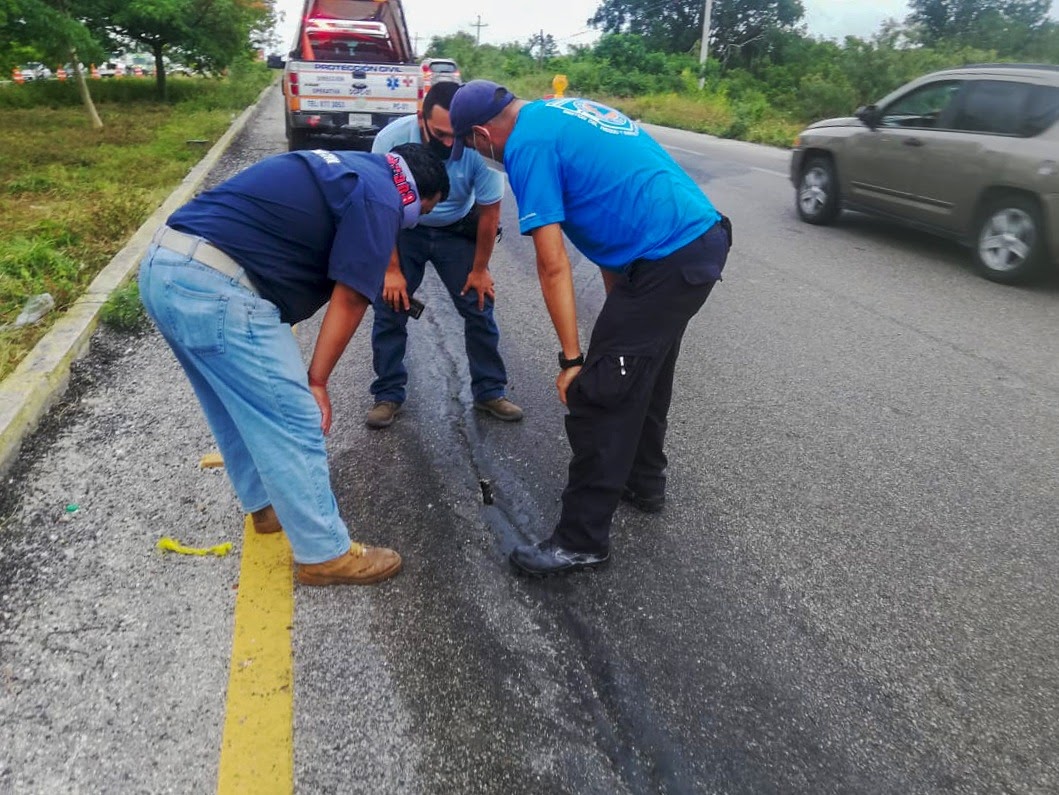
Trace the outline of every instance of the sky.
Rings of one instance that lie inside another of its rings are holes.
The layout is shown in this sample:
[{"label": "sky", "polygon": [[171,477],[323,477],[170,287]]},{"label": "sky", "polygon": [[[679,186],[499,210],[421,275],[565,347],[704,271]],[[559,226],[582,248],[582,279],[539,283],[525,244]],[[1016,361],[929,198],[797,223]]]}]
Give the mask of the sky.
[{"label": "sky", "polygon": [[[599,34],[585,23],[600,5],[600,0],[523,0],[519,2],[508,0],[403,0],[411,35],[418,38],[417,52],[421,54],[433,36],[453,34],[462,30],[474,35],[477,21],[487,26],[480,29],[481,43],[498,44],[513,41],[525,41],[535,32],[542,30],[554,36],[562,49],[571,44],[591,43]],[[877,31],[881,23],[889,18],[903,19],[908,13],[907,0],[802,0],[807,12],[804,21],[811,35],[840,39],[848,35],[867,37]],[[276,0],[276,10],[284,14],[285,20],[278,28],[281,49],[285,50],[292,41],[303,0]],[[1054,0],[1052,16],[1059,18],[1059,0]]]}]

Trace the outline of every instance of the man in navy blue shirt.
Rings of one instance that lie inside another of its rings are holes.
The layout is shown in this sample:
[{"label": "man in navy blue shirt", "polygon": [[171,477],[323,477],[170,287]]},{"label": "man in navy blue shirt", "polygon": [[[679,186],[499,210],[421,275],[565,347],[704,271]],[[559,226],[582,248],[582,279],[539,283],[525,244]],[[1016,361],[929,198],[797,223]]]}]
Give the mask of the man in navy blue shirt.
[{"label": "man in navy blue shirt", "polygon": [[[569,410],[565,426],[573,453],[558,526],[546,541],[517,547],[511,554],[512,564],[525,574],[544,575],[595,567],[608,562],[610,522],[621,498],[647,513],[663,509],[667,461],[663,448],[675,366],[686,325],[707,299],[724,266],[731,241],[731,227],[692,180],[648,134],[619,111],[589,100],[568,97],[527,103],[491,81],[474,80],[458,89],[449,113],[456,138],[453,155],[458,160],[465,145],[503,165],[518,204],[520,232],[533,237],[543,297],[560,341],[558,395]],[[563,234],[601,270],[608,296],[594,327],[587,356],[581,353],[571,268]]]},{"label": "man in navy blue shirt", "polygon": [[[327,380],[380,286],[399,231],[412,226],[448,194],[449,181],[443,163],[420,144],[399,147],[387,155],[319,150],[289,153],[265,159],[196,198],[172,214],[157,234],[140,268],[139,284],[144,306],[185,370],[224,458],[226,472],[257,533],[285,531],[293,549],[298,582],[311,585],[368,584],[387,579],[400,571],[401,557],[391,550],[351,542],[331,488],[324,437],[332,422]],[[290,326],[308,318],[326,304],[326,311],[307,371]]]}]

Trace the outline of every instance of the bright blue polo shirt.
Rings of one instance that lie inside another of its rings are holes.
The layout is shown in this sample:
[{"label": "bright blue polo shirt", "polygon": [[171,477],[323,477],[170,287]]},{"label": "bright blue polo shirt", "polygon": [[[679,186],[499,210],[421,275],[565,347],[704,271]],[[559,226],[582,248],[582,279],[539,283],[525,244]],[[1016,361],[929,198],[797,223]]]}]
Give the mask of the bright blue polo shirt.
[{"label": "bright blue polo shirt", "polygon": [[403,221],[402,202],[385,157],[362,152],[334,152],[318,150],[287,153],[266,158],[214,188],[197,196],[170,216],[166,224],[177,230],[204,238],[240,264],[262,296],[277,306],[284,322],[293,323],[307,319],[329,300],[336,280],[372,300],[382,288],[383,277]]},{"label": "bright blue polo shirt", "polygon": [[[449,197],[428,214],[421,217],[418,226],[427,227],[443,227],[460,220],[471,210],[475,203],[486,205],[494,204],[502,199],[505,188],[503,175],[487,166],[484,159],[475,152],[465,148],[465,154],[459,161],[447,160],[446,167],[450,182]],[[406,143],[423,143],[417,115],[403,117],[389,124],[376,135],[371,152],[382,154],[389,152],[395,146]]]},{"label": "bright blue polo shirt", "polygon": [[590,100],[571,98],[536,101],[522,107],[504,150],[504,165],[518,204],[522,234],[556,222],[584,255],[599,266],[618,270],[639,259],[662,259],[706,233],[722,217],[690,177],[639,125],[612,108]]}]

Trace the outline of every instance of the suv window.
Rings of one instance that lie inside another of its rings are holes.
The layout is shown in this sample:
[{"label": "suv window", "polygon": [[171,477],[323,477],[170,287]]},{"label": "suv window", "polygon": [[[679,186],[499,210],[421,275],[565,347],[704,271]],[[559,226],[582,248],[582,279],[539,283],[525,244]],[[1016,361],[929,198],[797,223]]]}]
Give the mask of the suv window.
[{"label": "suv window", "polygon": [[1059,120],[1059,88],[1052,86],[1043,86],[1039,85],[1033,87],[1023,122],[1020,129],[1020,134],[1031,137],[1041,134]]},{"label": "suv window", "polygon": [[961,107],[952,126],[956,130],[1003,135],[1020,135],[1022,131],[1030,98],[1037,86],[1031,84],[997,80],[984,80],[971,83],[964,95]]},{"label": "suv window", "polygon": [[431,71],[439,74],[446,73],[454,73],[457,69],[455,63],[442,61],[431,62],[429,66]]},{"label": "suv window", "polygon": [[886,127],[928,128],[940,128],[947,125],[939,122],[946,110],[952,107],[953,102],[963,85],[961,81],[941,81],[925,85],[898,99],[883,110],[880,120],[880,125]]}]

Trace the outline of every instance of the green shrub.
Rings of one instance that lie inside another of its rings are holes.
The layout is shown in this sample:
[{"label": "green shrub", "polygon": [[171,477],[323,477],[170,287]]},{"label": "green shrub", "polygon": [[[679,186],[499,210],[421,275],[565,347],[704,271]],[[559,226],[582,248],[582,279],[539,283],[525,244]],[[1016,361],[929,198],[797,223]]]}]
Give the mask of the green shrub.
[{"label": "green shrub", "polygon": [[843,76],[835,75],[826,78],[818,73],[802,80],[797,92],[797,110],[804,119],[812,120],[850,115],[857,105],[857,95],[853,88]]},{"label": "green shrub", "polygon": [[134,331],[143,327],[146,323],[146,314],[141,301],[138,288],[138,283],[134,280],[113,292],[101,308],[100,318],[103,323],[112,328],[123,331]]}]

